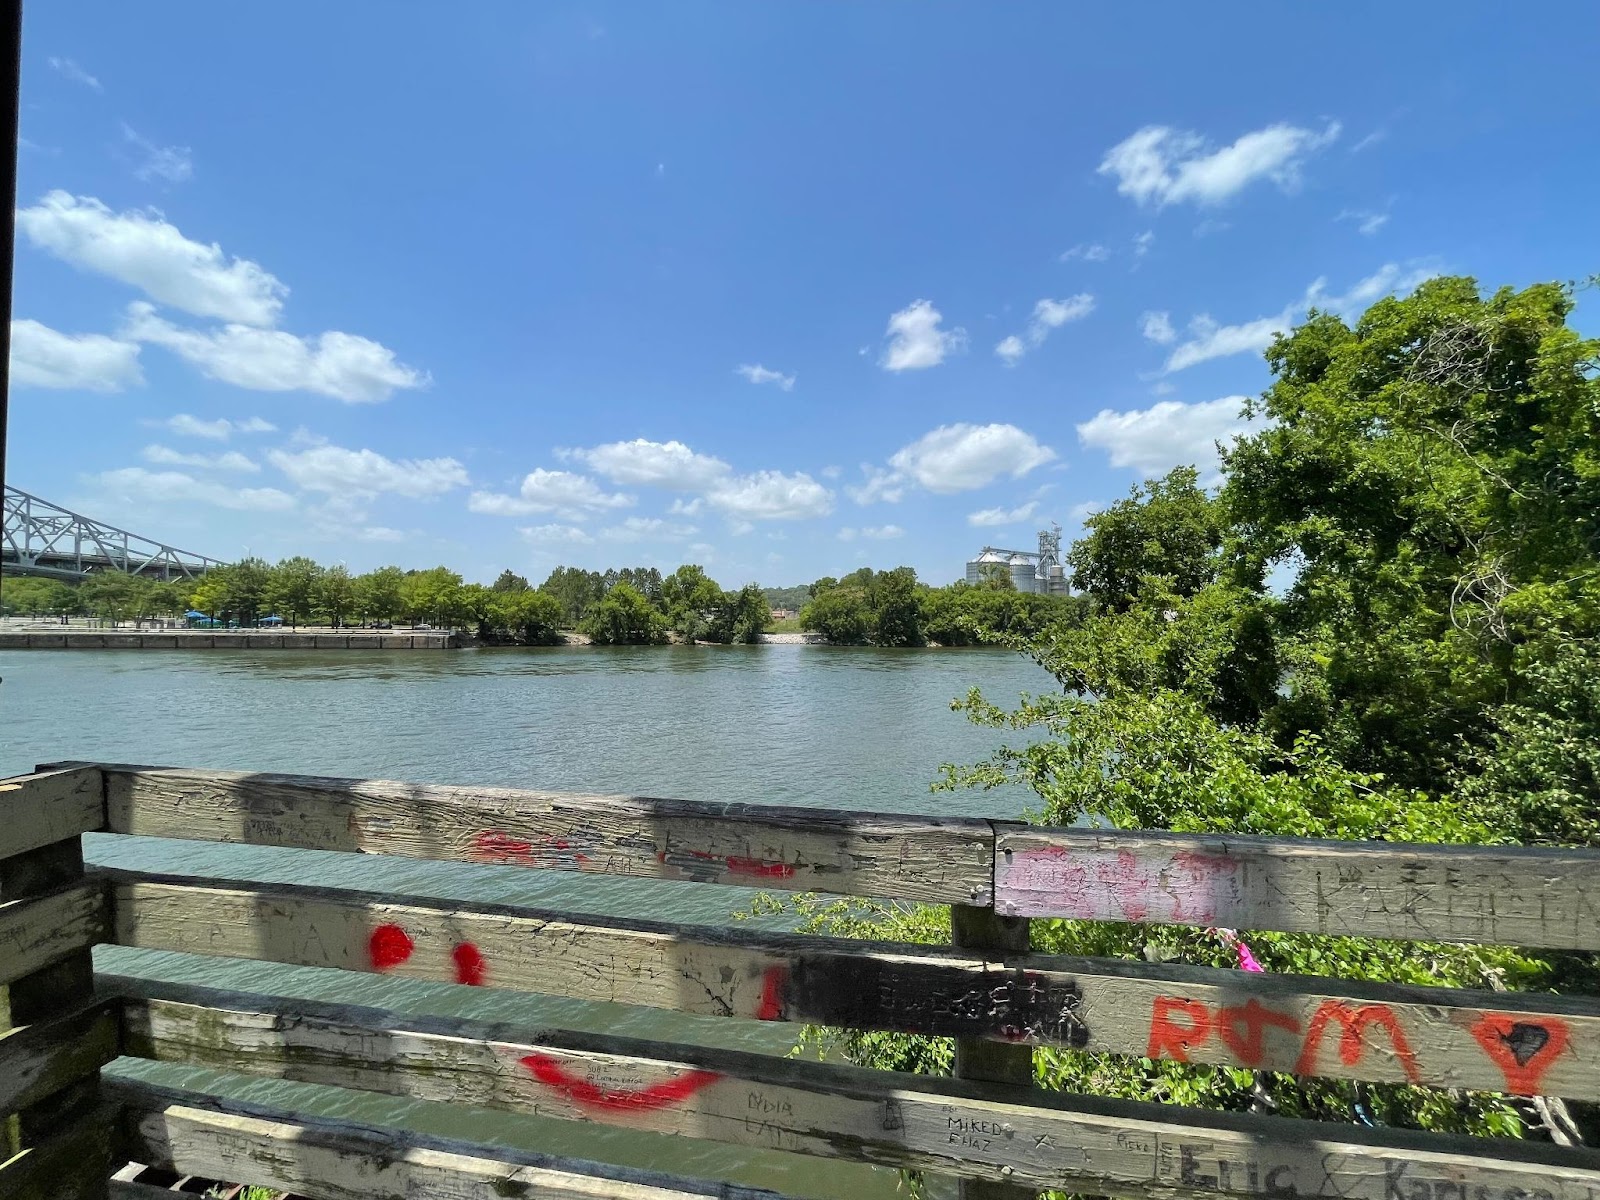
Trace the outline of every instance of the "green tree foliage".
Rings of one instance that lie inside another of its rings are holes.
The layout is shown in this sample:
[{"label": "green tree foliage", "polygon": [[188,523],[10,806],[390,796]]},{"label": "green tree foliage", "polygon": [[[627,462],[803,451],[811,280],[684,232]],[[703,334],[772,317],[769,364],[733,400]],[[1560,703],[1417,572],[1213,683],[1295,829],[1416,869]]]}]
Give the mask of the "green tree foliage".
[{"label": "green tree foliage", "polygon": [[728,640],[711,636],[716,630],[725,600],[723,591],[698,564],[684,564],[662,580],[659,590],[660,601],[670,629],[683,640]]},{"label": "green tree foliage", "polygon": [[763,593],[770,609],[783,609],[797,611],[813,597],[808,585],[797,585],[790,587],[764,588]]},{"label": "green tree foliage", "polygon": [[400,612],[414,622],[435,624],[440,627],[448,627],[464,614],[462,606],[462,576],[443,566],[426,570],[406,572],[401,581],[399,590]]},{"label": "green tree foliage", "polygon": [[295,556],[281,561],[271,569],[265,594],[267,607],[294,626],[305,623],[317,609],[322,589],[323,568],[313,560],[304,556]]},{"label": "green tree foliage", "polygon": [[355,611],[357,590],[355,580],[343,564],[336,564],[323,570],[318,585],[315,601],[317,610],[335,626],[343,625],[348,615]]},{"label": "green tree foliage", "polygon": [[506,568],[496,579],[491,586],[492,590],[498,593],[520,592],[530,590],[531,585],[527,578]]},{"label": "green tree foliage", "polygon": [[1080,619],[1082,603],[1071,598],[1016,592],[1007,573],[1002,570],[1003,586],[996,580],[985,580],[975,587],[963,581],[937,590],[918,583],[913,568],[901,567],[879,573],[864,567],[840,579],[819,578],[808,590],[814,598],[800,610],[801,627],[821,634],[830,643],[843,645],[920,646],[932,641],[948,646],[976,645],[1004,635],[1018,636],[1035,633],[1056,622],[1072,622]]},{"label": "green tree foliage", "polygon": [[81,601],[76,588],[60,580],[26,576],[8,575],[0,576],[0,610],[7,615],[26,615],[30,616],[71,614],[81,610]]},{"label": "green tree foliage", "polygon": [[355,581],[355,609],[363,620],[369,622],[389,622],[399,617],[403,608],[402,589],[406,575],[398,566],[386,566],[361,575]]},{"label": "green tree foliage", "polygon": [[579,629],[595,643],[603,645],[645,644],[661,644],[668,640],[668,625],[666,617],[648,601],[646,597],[631,585],[619,582],[607,592],[603,598],[591,605],[580,622]]},{"label": "green tree foliage", "polygon": [[1148,582],[1159,581],[1157,587],[1181,596],[1192,596],[1216,576],[1223,529],[1217,504],[1199,487],[1198,472],[1192,467],[1180,465],[1163,478],[1135,487],[1130,496],[1088,519],[1085,534],[1069,551],[1066,564],[1072,568],[1074,586],[1089,594],[1104,608],[1122,612],[1133,605]]},{"label": "green tree foliage", "polygon": [[558,601],[544,591],[525,589],[497,592],[491,608],[490,636],[496,640],[506,640],[526,645],[559,645],[564,641],[560,631],[564,621],[564,613]]},{"label": "green tree foliage", "polygon": [[[1208,498],[1189,469],[1147,485],[1094,520],[1068,557],[1092,607],[1086,615],[1001,639],[1033,656],[1061,686],[1007,710],[975,691],[958,704],[975,722],[1016,734],[1016,743],[979,764],[946,768],[939,788],[1026,785],[1047,823],[1415,842],[1600,844],[1600,358],[1600,347],[1567,327],[1571,295],[1549,284],[1482,297],[1471,279],[1440,279],[1374,306],[1354,325],[1317,313],[1267,351],[1275,382],[1251,407],[1256,431],[1225,450],[1220,494]],[[1484,1134],[1523,1134],[1528,1112],[1495,1095],[1451,1093],[1043,1050],[1034,1055],[1040,1083],[1070,1091]],[[1532,957],[1503,949],[1250,932],[1253,954],[1269,971],[1416,984],[1534,989],[1571,985],[1588,967],[1571,956]],[[1210,931],[1091,922],[1034,921],[1035,950],[1232,967],[1229,945]],[[942,942],[949,927],[938,911],[845,903],[800,905],[809,929],[898,940]],[[858,1061],[919,1071],[948,1067],[947,1044],[896,1034],[845,1034],[845,1051]],[[871,634],[865,587],[845,580],[819,591],[812,605],[853,589],[863,638]],[[923,629],[943,635],[944,609],[932,606]]]},{"label": "green tree foliage", "polygon": [[576,626],[590,607],[604,597],[606,590],[605,577],[600,573],[572,567],[558,566],[540,586],[540,590],[552,596],[562,607],[564,624],[568,627]]}]

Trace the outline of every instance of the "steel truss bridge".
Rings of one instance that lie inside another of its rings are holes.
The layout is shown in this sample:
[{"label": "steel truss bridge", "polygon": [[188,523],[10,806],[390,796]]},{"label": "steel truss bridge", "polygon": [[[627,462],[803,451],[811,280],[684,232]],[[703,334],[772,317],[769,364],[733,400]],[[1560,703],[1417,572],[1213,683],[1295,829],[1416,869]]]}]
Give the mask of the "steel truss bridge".
[{"label": "steel truss bridge", "polygon": [[0,569],[12,575],[33,575],[76,581],[98,572],[110,571],[168,580],[196,578],[210,569],[223,566],[223,562],[172,547],[89,518],[7,485],[4,491],[3,539],[0,543]]}]

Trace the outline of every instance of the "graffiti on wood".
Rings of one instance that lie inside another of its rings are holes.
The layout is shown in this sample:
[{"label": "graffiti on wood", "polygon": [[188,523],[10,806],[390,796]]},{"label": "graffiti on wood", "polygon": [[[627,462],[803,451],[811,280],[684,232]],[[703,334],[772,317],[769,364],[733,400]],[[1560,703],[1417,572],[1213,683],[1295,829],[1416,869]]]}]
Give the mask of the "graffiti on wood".
[{"label": "graffiti on wood", "polygon": [[487,830],[478,834],[474,841],[472,859],[486,863],[567,868],[584,865],[590,862],[591,855],[575,847],[570,839],[547,835],[535,840],[517,838],[499,831]]},{"label": "graffiti on wood", "polygon": [[[1354,1068],[1381,1037],[1410,1083],[1423,1083],[1417,1056],[1396,1013],[1386,1004],[1323,1000],[1304,1025],[1298,1015],[1272,1008],[1253,997],[1241,1005],[1214,1006],[1188,997],[1158,996],[1153,1003],[1146,1055],[1188,1063],[1212,1037],[1223,1043],[1238,1062],[1253,1069],[1288,1069],[1300,1075],[1315,1075],[1330,1041],[1342,1065]],[[1506,1091],[1515,1094],[1540,1094],[1543,1076],[1558,1057],[1570,1047],[1570,1032],[1566,1023],[1555,1017],[1484,1013],[1469,1028],[1473,1037],[1504,1077]],[[1271,1029],[1290,1039],[1294,1066],[1286,1068],[1285,1053],[1273,1053],[1267,1043]]]},{"label": "graffiti on wood", "polygon": [[1243,893],[1243,864],[1234,858],[1184,850],[1156,859],[1130,851],[1079,853],[1066,846],[1049,846],[1006,852],[1005,885],[1007,889],[1050,894],[1060,910],[1078,918],[1135,922],[1213,923],[1239,903]]},{"label": "graffiti on wood", "polygon": [[519,1060],[541,1084],[559,1091],[581,1107],[609,1112],[650,1111],[681,1103],[721,1077],[718,1073],[704,1070],[693,1070],[671,1079],[641,1087],[608,1087],[568,1071],[555,1056],[536,1052]]},{"label": "graffiti on wood", "polygon": [[[368,939],[368,958],[373,969],[378,972],[392,970],[406,963],[414,954],[415,942],[403,927],[394,923],[378,925]],[[453,947],[451,953],[454,980],[458,983],[473,986],[484,986],[487,978],[487,964],[485,958],[472,942],[460,942]]]}]

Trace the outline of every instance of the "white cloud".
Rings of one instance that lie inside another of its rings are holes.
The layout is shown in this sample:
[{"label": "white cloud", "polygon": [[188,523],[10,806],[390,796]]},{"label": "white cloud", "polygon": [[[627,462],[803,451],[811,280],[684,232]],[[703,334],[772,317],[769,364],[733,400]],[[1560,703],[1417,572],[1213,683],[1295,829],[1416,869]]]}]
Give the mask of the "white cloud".
[{"label": "white cloud", "polygon": [[1177,346],[1170,354],[1165,366],[1166,371],[1173,372],[1216,358],[1242,353],[1258,353],[1265,350],[1276,335],[1289,330],[1295,313],[1292,307],[1278,314],[1235,325],[1218,325],[1208,314],[1201,314],[1192,319],[1189,325],[1190,339]]},{"label": "white cloud", "polygon": [[1133,248],[1135,259],[1142,258],[1148,254],[1155,239],[1154,230],[1140,233],[1133,238]]},{"label": "white cloud", "polygon": [[1035,349],[1042,344],[1053,330],[1066,323],[1084,318],[1094,310],[1095,300],[1092,294],[1080,293],[1064,300],[1042,299],[1035,304],[1031,320],[1026,332],[1027,341],[1026,345],[1015,335],[1009,336],[996,346],[995,353],[1009,365],[1014,365],[1030,347]]},{"label": "white cloud", "polygon": [[899,473],[882,469],[869,464],[862,464],[862,471],[866,478],[863,484],[856,486],[846,486],[845,491],[856,503],[864,505],[882,501],[889,503],[898,503],[903,497],[905,489],[905,479]]},{"label": "white cloud", "polygon": [[237,421],[222,419],[205,421],[188,414],[179,413],[163,421],[145,423],[163,426],[178,435],[225,441],[235,432],[246,434],[276,432],[276,426],[258,417],[252,417]]},{"label": "white cloud", "polygon": [[793,390],[796,380],[796,374],[785,375],[778,371],[768,369],[759,364],[741,364],[734,370],[753,384],[774,383],[782,390],[786,392]]},{"label": "white cloud", "polygon": [[1287,332],[1297,318],[1311,308],[1352,318],[1377,299],[1395,292],[1407,292],[1438,273],[1430,268],[1405,268],[1389,262],[1358,282],[1342,295],[1328,294],[1325,278],[1314,281],[1299,300],[1291,302],[1279,313],[1236,325],[1219,325],[1207,314],[1199,314],[1189,322],[1189,339],[1172,350],[1163,369],[1170,373],[1216,358],[1242,353],[1259,353],[1267,348],[1277,334]]},{"label": "white cloud", "polygon": [[557,513],[571,520],[582,519],[583,514],[626,507],[635,503],[635,497],[619,493],[606,493],[592,479],[575,473],[538,468],[525,476],[516,496],[481,491],[472,493],[467,504],[470,511],[486,515],[521,516],[539,513]]},{"label": "white cloud", "polygon": [[348,497],[390,493],[413,498],[429,498],[468,484],[469,478],[464,466],[453,458],[409,460],[392,460],[370,449],[354,450],[323,443],[298,451],[273,450],[267,453],[268,460],[300,488]]},{"label": "white cloud", "polygon": [[156,300],[198,316],[266,327],[275,323],[288,290],[277,278],[252,261],[228,257],[217,244],[206,245],[189,239],[154,210],[116,213],[97,199],[54,190],[34,206],[17,211],[17,226],[34,245],[80,269],[97,272],[138,288]]},{"label": "white cloud", "polygon": [[1359,210],[1345,209],[1336,216],[1335,221],[1352,221],[1356,223],[1358,232],[1365,236],[1371,236],[1379,232],[1390,219],[1389,213],[1369,210]]},{"label": "white cloud", "polygon": [[51,56],[47,60],[50,67],[65,78],[74,83],[91,88],[96,91],[104,91],[99,80],[70,58]]},{"label": "white cloud", "polygon": [[670,522],[660,518],[628,517],[620,524],[600,530],[600,535],[604,540],[628,543],[643,541],[665,541],[674,542],[686,540],[698,531],[693,525]]},{"label": "white cloud", "polygon": [[1195,465],[1208,482],[1214,482],[1218,465],[1215,443],[1247,431],[1249,426],[1240,413],[1248,397],[1226,396],[1212,401],[1189,404],[1163,400],[1147,409],[1118,412],[1106,409],[1076,427],[1081,444],[1106,451],[1112,466],[1131,468],[1146,477],[1158,476],[1177,465]]},{"label": "white cloud", "polygon": [[1031,501],[1016,508],[1008,510],[1001,507],[988,508],[969,514],[966,522],[973,527],[997,527],[1017,524],[1031,519],[1038,506],[1038,501]]},{"label": "white cloud", "polygon": [[31,319],[12,321],[10,360],[11,380],[14,386],[113,392],[143,383],[137,344],[100,334],[65,334]]},{"label": "white cloud", "polygon": [[430,380],[425,374],[397,361],[392,350],[363,337],[332,330],[306,340],[286,332],[236,323],[207,331],[179,327],[157,315],[150,303],[136,302],[129,306],[129,317],[123,331],[128,338],[165,347],[196,366],[207,377],[251,390],[278,391],[303,390],[332,397],[348,403],[374,403],[387,399],[394,390],[424,387]]},{"label": "white cloud", "polygon": [[1222,204],[1258,180],[1268,179],[1286,193],[1298,187],[1301,166],[1307,157],[1337,139],[1341,127],[1334,121],[1320,132],[1280,123],[1244,134],[1230,145],[1214,150],[1201,135],[1164,126],[1146,126],[1108,151],[1098,170],[1117,179],[1117,190],[1141,205],[1152,204],[1157,208],[1186,201],[1204,205]]},{"label": "white cloud", "polygon": [[390,527],[369,525],[360,527],[354,531],[354,537],[360,541],[376,543],[396,543],[406,540],[406,534],[402,531]]},{"label": "white cloud", "polygon": [[694,452],[681,441],[656,442],[641,438],[630,441],[610,443],[591,448],[559,452],[559,457],[576,459],[615,483],[636,486],[654,486],[677,491],[701,491],[731,474],[731,467],[721,459]]},{"label": "white cloud", "polygon": [[836,535],[839,540],[847,542],[854,541],[858,534],[858,530],[853,527],[843,527],[838,530]]},{"label": "white cloud", "polygon": [[1059,261],[1066,262],[1078,259],[1088,262],[1101,262],[1107,260],[1112,252],[1105,245],[1098,243],[1081,243],[1070,248],[1059,256]]},{"label": "white cloud", "polygon": [[125,467],[91,477],[113,501],[130,508],[147,503],[199,503],[233,510],[270,512],[285,511],[296,506],[293,496],[274,488],[232,488],[175,471],[151,471],[141,467]]},{"label": "white cloud", "polygon": [[942,316],[929,301],[920,299],[890,316],[886,333],[887,344],[880,362],[885,369],[895,371],[931,368],[942,363],[947,355],[963,349],[967,339],[965,329],[940,330]]},{"label": "white cloud", "polygon": [[886,524],[878,527],[862,527],[860,533],[862,537],[874,540],[891,540],[904,536],[904,529],[894,524]]},{"label": "white cloud", "polygon": [[575,526],[560,524],[547,524],[529,527],[519,527],[518,531],[525,541],[535,544],[572,544],[581,545],[592,544],[594,539],[586,532]]},{"label": "white cloud", "polygon": [[1141,316],[1141,332],[1146,339],[1161,344],[1168,344],[1175,340],[1176,334],[1170,320],[1170,314],[1165,311],[1148,311]]},{"label": "white cloud", "polygon": [[842,468],[836,465],[830,465],[822,468],[818,473],[825,478],[831,480],[837,480],[842,474]]},{"label": "white cloud", "polygon": [[1380,127],[1362,138],[1350,147],[1349,153],[1354,154],[1358,153],[1385,140],[1388,134],[1387,129]]},{"label": "white cloud", "polygon": [[894,454],[889,461],[893,471],[935,493],[951,493],[981,487],[1006,474],[1016,479],[1056,457],[1055,452],[1018,427],[1007,424],[976,425],[961,423],[939,427]]},{"label": "white cloud", "polygon": [[795,520],[825,516],[833,510],[834,497],[831,491],[805,473],[786,474],[773,470],[763,470],[751,474],[729,478],[716,483],[705,495],[706,502],[736,521],[744,523],[756,520]]},{"label": "white cloud", "polygon": [[142,153],[142,160],[135,169],[136,177],[147,182],[158,178],[173,183],[185,182],[193,176],[192,152],[188,146],[161,146],[149,141],[124,122],[122,127],[125,140]]},{"label": "white cloud", "polygon": [[146,461],[160,465],[185,466],[204,469],[254,473],[261,469],[257,463],[239,452],[231,451],[216,455],[180,452],[159,444],[152,444],[144,448],[141,455]]}]

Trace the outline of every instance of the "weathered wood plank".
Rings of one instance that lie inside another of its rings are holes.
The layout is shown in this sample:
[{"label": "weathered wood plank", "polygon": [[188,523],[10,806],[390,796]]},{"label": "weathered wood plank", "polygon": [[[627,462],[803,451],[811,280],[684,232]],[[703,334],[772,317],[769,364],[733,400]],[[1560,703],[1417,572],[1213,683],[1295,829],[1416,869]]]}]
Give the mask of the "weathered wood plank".
[{"label": "weathered wood plank", "polygon": [[507,907],[416,900],[403,904],[368,893],[115,873],[116,941],[125,945],[465,982],[694,1013],[972,1037],[1334,1077],[1600,1099],[1600,999],[1385,985],[1164,964],[1035,955],[993,956],[951,949],[580,917]]},{"label": "weathered wood plank", "polygon": [[37,897],[0,903],[0,984],[9,984],[77,951],[81,951],[105,939],[106,926],[104,896],[99,886],[86,883],[77,883]]},{"label": "weathered wood plank", "polygon": [[100,771],[93,767],[78,767],[43,772],[0,780],[0,861],[104,827],[104,790]]},{"label": "weathered wood plank", "polygon": [[684,1200],[714,1196],[718,1200],[779,1200],[774,1193],[500,1148],[490,1150],[456,1141],[327,1118],[298,1115],[285,1110],[118,1078],[106,1085],[112,1099],[123,1106],[125,1130],[142,1160],[177,1172],[258,1185],[317,1196],[317,1200],[503,1200],[507,1197],[538,1197],[542,1200]]},{"label": "weathered wood plank", "polygon": [[0,1113],[12,1113],[35,1104],[91,1073],[118,1056],[118,1021],[103,1003],[49,1021],[19,1026],[0,1033]]},{"label": "weathered wood plank", "polygon": [[315,849],[355,851],[623,875],[931,901],[988,904],[992,883],[994,838],[986,821],[505,789],[456,787],[296,776],[109,766],[105,769],[108,825],[113,832]]},{"label": "weathered wood plank", "polygon": [[0,1196],[7,1200],[103,1200],[107,1196],[111,1131],[109,1122],[94,1114],[55,1131],[52,1135],[0,1164]]},{"label": "weathered wood plank", "polygon": [[504,1026],[122,980],[122,987],[153,993],[125,1010],[130,1049],[162,1059],[455,1104],[467,1104],[896,1167],[922,1168],[1045,1188],[1118,1195],[1266,1195],[1387,1200],[1395,1194],[1432,1200],[1522,1200],[1539,1195],[1590,1200],[1600,1187],[1600,1154],[1518,1143],[1374,1130],[1032,1092],[1007,1085],[903,1075],[697,1047],[679,1047],[549,1030],[529,1036]]},{"label": "weathered wood plank", "polygon": [[996,823],[996,910],[1009,915],[1038,916],[1582,950],[1600,950],[1600,851],[1551,848],[1420,845],[1160,833],[1104,832]]}]

